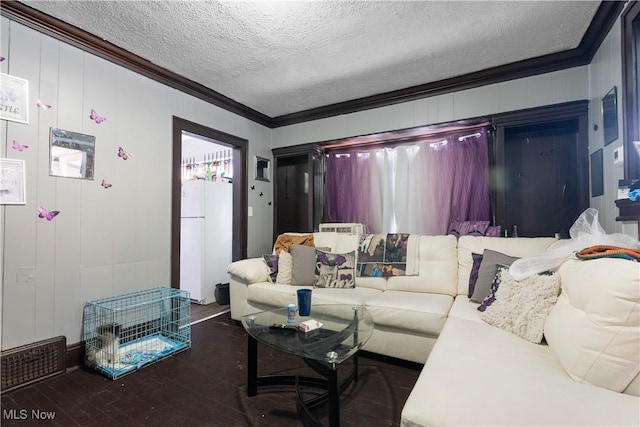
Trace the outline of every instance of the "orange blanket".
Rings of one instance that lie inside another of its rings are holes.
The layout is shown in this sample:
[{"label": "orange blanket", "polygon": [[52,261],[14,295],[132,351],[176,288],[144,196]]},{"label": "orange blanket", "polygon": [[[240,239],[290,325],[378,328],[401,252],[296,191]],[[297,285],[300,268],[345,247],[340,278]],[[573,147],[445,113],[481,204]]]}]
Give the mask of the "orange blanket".
[{"label": "orange blanket", "polygon": [[576,258],[584,260],[607,257],[614,258],[620,258],[635,261],[640,261],[640,250],[604,245],[597,245],[586,248],[581,251],[576,253]]},{"label": "orange blanket", "polygon": [[299,235],[294,235],[282,234],[278,236],[274,246],[275,252],[278,255],[283,249],[285,252],[289,252],[289,248],[291,244],[296,244],[309,246],[314,247],[314,241],[313,234]]}]

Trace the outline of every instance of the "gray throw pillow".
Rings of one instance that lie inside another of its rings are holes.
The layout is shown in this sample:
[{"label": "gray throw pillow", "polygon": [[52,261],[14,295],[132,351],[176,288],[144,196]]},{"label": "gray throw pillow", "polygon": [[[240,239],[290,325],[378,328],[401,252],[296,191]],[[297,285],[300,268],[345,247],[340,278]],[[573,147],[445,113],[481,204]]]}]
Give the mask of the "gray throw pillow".
[{"label": "gray throw pillow", "polygon": [[315,283],[316,249],[319,249],[329,251],[331,248],[318,248],[311,246],[292,244],[289,249],[292,256],[292,277],[291,284],[299,286],[313,286]]},{"label": "gray throw pillow", "polygon": [[496,251],[485,249],[483,253],[483,257],[478,272],[478,276],[473,293],[469,300],[480,303],[491,294],[491,286],[495,276],[498,265],[510,266],[518,257],[512,257]]}]

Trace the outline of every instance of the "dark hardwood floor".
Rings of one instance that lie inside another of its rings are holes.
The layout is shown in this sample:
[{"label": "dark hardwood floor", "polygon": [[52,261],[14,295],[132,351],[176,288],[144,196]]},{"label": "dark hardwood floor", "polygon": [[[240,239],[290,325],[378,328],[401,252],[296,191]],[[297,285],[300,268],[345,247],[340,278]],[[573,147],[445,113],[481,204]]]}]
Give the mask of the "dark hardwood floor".
[{"label": "dark hardwood floor", "polygon": [[[258,396],[246,397],[246,354],[247,340],[245,331],[227,313],[192,325],[192,348],[114,381],[84,367],[70,370],[65,374],[1,395],[2,426],[34,426],[46,424],[58,426],[116,426],[120,427],[139,426],[299,426],[295,405],[295,392],[289,387],[260,388]],[[419,374],[416,366],[405,366],[376,358],[360,356],[359,381],[348,387],[341,397],[341,420],[343,426],[399,426],[402,408]],[[258,374],[293,373],[316,375],[300,360],[259,344]],[[53,420],[45,421],[37,419],[38,414],[43,418],[47,413],[56,416]],[[327,416],[319,409],[320,420],[327,423]],[[310,388],[304,395],[312,396],[316,391]]]},{"label": "dark hardwood floor", "polygon": [[203,321],[227,311],[230,309],[230,305],[221,305],[216,302],[205,305],[195,303],[191,303],[191,323],[194,324]]}]

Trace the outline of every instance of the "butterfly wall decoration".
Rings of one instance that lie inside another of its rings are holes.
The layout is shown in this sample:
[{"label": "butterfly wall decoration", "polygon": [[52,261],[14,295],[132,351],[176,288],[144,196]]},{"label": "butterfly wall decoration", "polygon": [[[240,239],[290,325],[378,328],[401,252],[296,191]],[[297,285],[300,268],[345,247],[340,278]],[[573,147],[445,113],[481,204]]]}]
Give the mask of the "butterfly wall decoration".
[{"label": "butterfly wall decoration", "polygon": [[108,183],[105,179],[102,179],[101,186],[106,189],[110,188],[111,186],[112,188],[112,184]]},{"label": "butterfly wall decoration", "polygon": [[0,57],[0,62],[3,62],[6,58],[1,56]]},{"label": "butterfly wall decoration", "polygon": [[119,146],[117,155],[123,159],[124,160],[126,160],[134,156],[124,150],[123,147]]},{"label": "butterfly wall decoration", "polygon": [[38,217],[42,219],[48,219],[46,220],[51,221],[61,212],[54,210],[55,211],[50,211],[41,205],[39,205],[38,212]]},{"label": "butterfly wall decoration", "polygon": [[46,111],[52,108],[52,106],[43,102],[39,99],[38,98],[36,105],[39,108]]},{"label": "butterfly wall decoration", "polygon": [[89,115],[90,119],[94,120],[96,122],[94,123],[100,124],[106,121],[107,119],[106,117],[98,115],[96,111],[92,108]]},{"label": "butterfly wall decoration", "polygon": [[12,148],[21,152],[28,148],[30,146],[21,144],[14,139],[13,141],[12,139]]}]

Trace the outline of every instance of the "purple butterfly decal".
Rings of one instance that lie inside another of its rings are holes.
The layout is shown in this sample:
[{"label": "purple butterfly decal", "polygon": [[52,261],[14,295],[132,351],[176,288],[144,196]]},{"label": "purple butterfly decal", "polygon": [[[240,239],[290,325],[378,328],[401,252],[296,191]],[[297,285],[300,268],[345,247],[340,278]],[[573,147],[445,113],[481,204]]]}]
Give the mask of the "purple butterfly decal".
[{"label": "purple butterfly decal", "polygon": [[122,147],[119,147],[118,150],[118,154],[117,152],[118,157],[120,157],[124,160],[126,160],[134,156],[130,155],[132,154],[126,152]]},{"label": "purple butterfly decal", "polygon": [[343,255],[339,255],[339,254],[334,256],[331,260],[326,253],[322,252],[317,252],[317,256],[320,260],[323,265],[332,266],[339,266],[345,263],[346,259]]},{"label": "purple butterfly decal", "polygon": [[57,216],[60,212],[58,211],[49,211],[41,205],[39,205],[38,212],[38,217],[41,218],[45,218],[49,221],[52,221],[56,215]]},{"label": "purple butterfly decal", "polygon": [[351,280],[353,278],[352,274],[341,274],[340,276],[340,280]]},{"label": "purple butterfly decal", "polygon": [[6,58],[1,56],[0,57],[0,62],[3,62]]},{"label": "purple butterfly decal", "polygon": [[39,99],[38,98],[36,105],[37,107],[42,109],[46,111],[52,108],[52,106],[48,104],[46,104]]},{"label": "purple butterfly decal", "polygon": [[102,123],[107,120],[107,118],[103,116],[98,115],[96,111],[95,111],[92,107],[89,118],[93,120],[98,124]]},{"label": "purple butterfly decal", "polygon": [[102,179],[101,186],[105,188],[106,189],[110,188],[112,185],[113,184],[107,183],[105,179]]},{"label": "purple butterfly decal", "polygon": [[21,152],[28,148],[28,145],[23,145],[19,143],[15,140],[12,140],[12,148]]}]

